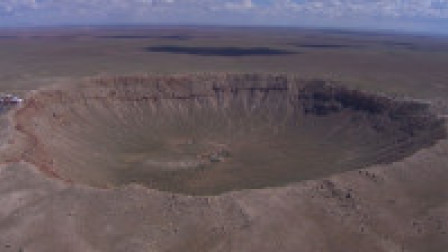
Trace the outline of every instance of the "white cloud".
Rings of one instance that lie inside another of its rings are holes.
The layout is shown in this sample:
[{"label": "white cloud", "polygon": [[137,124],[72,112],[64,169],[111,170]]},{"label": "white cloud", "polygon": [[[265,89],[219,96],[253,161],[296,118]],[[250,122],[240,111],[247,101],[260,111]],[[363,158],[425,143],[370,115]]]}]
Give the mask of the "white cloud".
[{"label": "white cloud", "polygon": [[277,10],[279,15],[281,15],[286,12],[297,12],[330,16],[353,15],[367,15],[372,16],[377,15],[397,17],[404,16],[419,16],[442,17],[448,17],[448,0],[299,0],[271,0],[269,4],[263,7],[255,6],[256,1],[248,0],[42,0],[38,1],[34,0],[0,0],[0,10],[6,12],[10,12],[33,9],[61,9],[74,10],[79,9],[90,10],[97,12],[98,8],[106,11],[114,9],[118,10],[122,9],[127,10],[132,9],[137,10],[143,8],[170,7],[174,9],[185,8],[195,8],[206,9],[215,11],[220,10],[232,10],[236,11],[253,9],[256,7],[261,11],[270,11]]},{"label": "white cloud", "polygon": [[253,0],[241,0],[243,1],[235,2],[227,2],[225,3],[224,8],[230,10],[246,10],[251,9],[255,6],[254,5],[252,1]]},{"label": "white cloud", "polygon": [[3,12],[9,13],[14,11],[17,9],[26,9],[35,8],[37,5],[38,4],[34,1],[36,0],[0,0],[0,13]]},{"label": "white cloud", "polygon": [[299,2],[291,0],[281,0],[276,2],[277,9],[288,9],[297,12],[312,14],[316,14],[328,16],[347,16],[351,15],[358,16],[378,16],[401,17],[448,17],[448,0],[315,0],[301,1]]},{"label": "white cloud", "polygon": [[117,22],[132,20],[138,22],[154,21],[159,22],[168,22],[172,20],[190,20],[194,22],[200,22],[215,21],[217,16],[232,23],[237,15],[244,21],[241,16],[246,15],[251,20],[266,20],[267,24],[271,20],[277,20],[281,23],[285,20],[293,20],[305,17],[313,17],[317,19],[333,19],[342,18],[347,19],[383,17],[400,18],[448,18],[448,0],[0,0],[0,17],[16,14],[31,19],[37,16],[50,21],[54,19],[72,21],[85,21],[94,20]]}]

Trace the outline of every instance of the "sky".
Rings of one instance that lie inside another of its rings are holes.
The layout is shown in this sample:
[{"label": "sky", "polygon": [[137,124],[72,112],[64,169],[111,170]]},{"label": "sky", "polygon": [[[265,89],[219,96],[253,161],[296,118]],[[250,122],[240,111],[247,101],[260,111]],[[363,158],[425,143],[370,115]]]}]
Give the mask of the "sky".
[{"label": "sky", "polygon": [[0,27],[79,25],[116,25],[139,24],[223,25],[319,27],[338,28],[395,30],[407,32],[420,32],[444,34],[448,34],[448,0],[0,0]]}]

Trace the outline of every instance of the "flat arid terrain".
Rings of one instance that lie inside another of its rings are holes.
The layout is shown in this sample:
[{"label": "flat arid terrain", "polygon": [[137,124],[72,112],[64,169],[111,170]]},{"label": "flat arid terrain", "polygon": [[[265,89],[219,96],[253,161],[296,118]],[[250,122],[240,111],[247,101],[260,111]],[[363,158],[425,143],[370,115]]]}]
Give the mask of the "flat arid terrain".
[{"label": "flat arid terrain", "polygon": [[65,251],[69,252],[212,251],[329,251],[442,252],[448,249],[448,134],[446,119],[448,112],[448,38],[417,35],[283,28],[256,28],[172,26],[124,26],[119,27],[22,28],[0,30],[0,92],[19,96],[25,100],[17,105],[1,106],[0,118],[0,251],[27,252]]}]

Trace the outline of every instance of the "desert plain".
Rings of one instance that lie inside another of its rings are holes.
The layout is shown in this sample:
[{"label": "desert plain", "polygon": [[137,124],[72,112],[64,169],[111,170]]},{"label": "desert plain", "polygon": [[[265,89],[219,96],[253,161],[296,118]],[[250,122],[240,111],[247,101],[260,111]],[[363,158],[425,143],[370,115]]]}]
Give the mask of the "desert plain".
[{"label": "desert plain", "polygon": [[0,121],[0,251],[356,251],[445,251],[448,246],[448,145],[445,119],[448,114],[448,38],[434,36],[336,30],[287,28],[180,26],[125,26],[121,27],[84,27],[1,29],[0,34],[0,91],[25,98],[23,104],[2,110]]}]

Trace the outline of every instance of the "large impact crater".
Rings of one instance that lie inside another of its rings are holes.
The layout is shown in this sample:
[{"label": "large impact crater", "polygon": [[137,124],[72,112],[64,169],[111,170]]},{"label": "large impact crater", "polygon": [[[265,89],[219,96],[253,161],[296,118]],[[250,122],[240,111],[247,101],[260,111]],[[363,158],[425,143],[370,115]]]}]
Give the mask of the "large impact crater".
[{"label": "large impact crater", "polygon": [[340,85],[318,80],[303,80],[297,77],[281,75],[233,74],[204,74],[196,75],[121,77],[99,78],[66,88],[42,90],[33,94],[16,114],[16,128],[27,136],[28,144],[20,158],[32,163],[48,175],[68,181],[102,188],[137,183],[153,189],[195,195],[216,195],[227,191],[278,186],[297,181],[320,178],[332,174],[380,163],[397,161],[445,137],[444,121],[428,112],[428,105],[410,101],[401,101],[345,88]]}]

